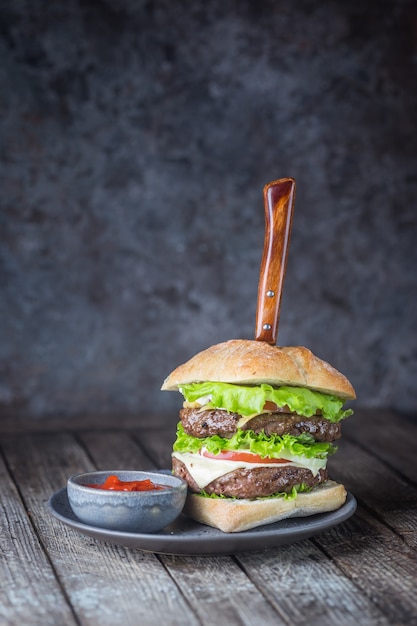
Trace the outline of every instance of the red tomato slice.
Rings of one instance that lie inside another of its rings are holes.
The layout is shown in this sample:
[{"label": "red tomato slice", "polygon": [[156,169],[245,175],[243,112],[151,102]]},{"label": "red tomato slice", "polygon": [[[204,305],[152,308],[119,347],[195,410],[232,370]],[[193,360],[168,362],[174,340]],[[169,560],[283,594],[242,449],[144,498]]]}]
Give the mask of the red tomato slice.
[{"label": "red tomato slice", "polygon": [[250,452],[244,451],[222,451],[217,454],[213,454],[205,450],[201,450],[200,453],[204,457],[213,459],[222,460],[227,460],[243,462],[262,464],[272,464],[288,463],[288,461],[284,459],[280,459],[268,457],[262,457],[256,454]]}]

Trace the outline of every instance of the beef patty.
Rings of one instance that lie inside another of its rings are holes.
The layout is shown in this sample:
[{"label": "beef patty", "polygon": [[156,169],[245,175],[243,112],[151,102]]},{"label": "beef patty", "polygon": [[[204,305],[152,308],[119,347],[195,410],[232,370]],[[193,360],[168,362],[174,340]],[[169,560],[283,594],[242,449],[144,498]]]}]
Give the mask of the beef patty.
[{"label": "beef patty", "polygon": [[[283,492],[289,493],[295,485],[303,483],[309,487],[314,487],[327,480],[328,476],[327,470],[320,470],[315,477],[311,471],[305,468],[291,467],[276,468],[266,467],[257,467],[252,469],[243,468],[232,471],[214,480],[203,488],[206,493],[246,499],[270,496],[276,493]],[[183,463],[174,457],[172,461],[174,474],[186,480],[191,491],[200,494],[201,490],[194,480]]]},{"label": "beef patty", "polygon": [[[341,424],[331,422],[318,414],[308,418],[293,413],[276,411],[272,413],[266,413],[254,417],[243,426],[241,430],[251,430],[257,433],[264,431],[266,435],[279,435],[288,434],[296,436],[305,433],[311,434],[317,442],[331,442],[341,437]],[[237,423],[241,416],[237,413],[230,413],[224,410],[215,409],[211,410],[202,410],[191,408],[183,408],[180,412],[180,417],[185,432],[190,435],[199,438],[217,435],[229,439],[237,430]]]}]

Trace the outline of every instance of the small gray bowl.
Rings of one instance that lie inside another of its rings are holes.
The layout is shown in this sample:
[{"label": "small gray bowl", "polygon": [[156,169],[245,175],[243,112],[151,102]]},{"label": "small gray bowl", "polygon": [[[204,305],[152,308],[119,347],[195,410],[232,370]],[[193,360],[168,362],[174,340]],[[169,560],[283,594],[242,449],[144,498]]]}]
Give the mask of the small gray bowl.
[{"label": "small gray bowl", "polygon": [[[73,511],[80,521],[93,526],[115,530],[136,533],[152,533],[160,530],[172,522],[180,515],[185,503],[187,492],[187,483],[180,478],[167,473],[140,471],[114,470],[116,471],[97,471],[75,475],[69,478],[67,482],[67,492],[69,501]],[[89,484],[102,484],[110,475],[116,475],[122,481],[139,481],[149,479],[154,483],[168,487],[167,489],[159,490],[126,492],[100,489],[87,486]]]}]

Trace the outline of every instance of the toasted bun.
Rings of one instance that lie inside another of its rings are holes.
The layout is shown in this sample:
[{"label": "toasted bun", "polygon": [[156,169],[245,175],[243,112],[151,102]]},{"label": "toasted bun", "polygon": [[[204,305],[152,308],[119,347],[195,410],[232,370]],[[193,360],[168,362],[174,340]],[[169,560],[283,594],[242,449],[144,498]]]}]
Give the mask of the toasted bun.
[{"label": "toasted bun", "polygon": [[194,494],[188,494],[184,511],[189,517],[199,522],[219,529],[224,532],[238,532],[248,530],[255,527],[268,524],[291,517],[303,517],[338,509],[345,503],[347,494],[344,486],[333,481],[328,481],[308,493],[300,493],[294,500],[286,500],[282,498],[267,498],[255,500],[246,500],[219,498],[209,498]]},{"label": "toasted bun", "polygon": [[171,373],[163,383],[162,390],[177,390],[183,384],[206,381],[256,385],[264,383],[274,386],[286,385],[304,387],[352,400],[357,396],[352,386],[346,377],[326,362],[314,356],[312,352],[304,347],[283,347],[273,346],[265,342],[252,340],[231,340],[213,346],[199,353]]}]

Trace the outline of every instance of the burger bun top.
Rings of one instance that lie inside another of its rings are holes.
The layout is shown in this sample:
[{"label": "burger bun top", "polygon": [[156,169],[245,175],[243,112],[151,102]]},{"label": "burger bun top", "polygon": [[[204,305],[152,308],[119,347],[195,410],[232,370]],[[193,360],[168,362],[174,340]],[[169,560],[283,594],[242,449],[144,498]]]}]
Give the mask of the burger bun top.
[{"label": "burger bun top", "polygon": [[276,387],[285,385],[303,387],[347,399],[356,399],[355,391],[347,378],[328,363],[318,358],[308,349],[302,346],[290,347],[280,347],[261,341],[236,339],[214,345],[200,352],[185,363],[179,366],[167,377],[162,386],[161,390],[177,390],[185,384],[210,381],[246,385],[256,385],[267,384]]}]

